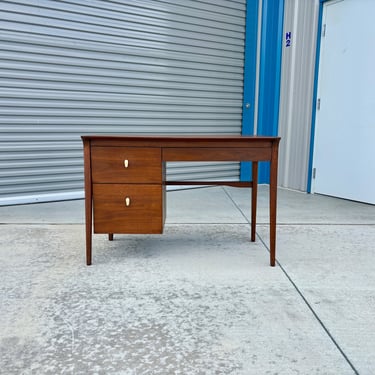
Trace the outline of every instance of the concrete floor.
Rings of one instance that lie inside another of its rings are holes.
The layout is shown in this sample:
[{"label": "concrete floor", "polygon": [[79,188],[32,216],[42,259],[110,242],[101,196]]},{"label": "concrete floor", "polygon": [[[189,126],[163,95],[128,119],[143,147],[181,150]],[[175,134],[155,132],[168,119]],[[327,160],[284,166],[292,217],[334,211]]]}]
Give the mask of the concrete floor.
[{"label": "concrete floor", "polygon": [[372,267],[375,250],[375,206],[279,189],[277,254],[278,266],[269,268],[267,187],[260,187],[257,238],[255,243],[249,242],[250,190],[218,187],[175,191],[167,193],[167,221],[164,235],[116,235],[112,243],[103,235],[93,235],[93,265],[86,268],[84,257],[84,201],[75,201],[7,207],[0,207],[0,340],[0,374],[242,374],[246,375],[283,374],[352,374],[375,375],[375,274]]}]

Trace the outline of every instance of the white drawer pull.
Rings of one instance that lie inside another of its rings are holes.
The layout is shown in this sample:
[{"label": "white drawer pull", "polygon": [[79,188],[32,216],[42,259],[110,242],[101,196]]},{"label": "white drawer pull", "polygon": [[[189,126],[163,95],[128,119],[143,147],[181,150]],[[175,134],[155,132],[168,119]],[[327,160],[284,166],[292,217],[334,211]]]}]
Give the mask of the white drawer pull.
[{"label": "white drawer pull", "polygon": [[124,167],[127,168],[128,168],[129,164],[129,163],[128,159],[125,159],[124,162]]},{"label": "white drawer pull", "polygon": [[126,197],[125,200],[125,204],[128,208],[130,205],[130,197]]}]

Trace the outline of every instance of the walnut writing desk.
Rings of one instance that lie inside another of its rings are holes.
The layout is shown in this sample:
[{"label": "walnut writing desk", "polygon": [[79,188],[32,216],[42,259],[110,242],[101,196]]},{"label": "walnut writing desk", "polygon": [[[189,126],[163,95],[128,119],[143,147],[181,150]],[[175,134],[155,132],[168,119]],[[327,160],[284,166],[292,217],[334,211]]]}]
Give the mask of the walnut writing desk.
[{"label": "walnut writing desk", "polygon": [[[113,233],[142,234],[162,233],[165,220],[166,204],[165,185],[226,185],[240,187],[252,187],[251,222],[251,241],[255,241],[258,173],[258,161],[270,161],[269,215],[270,219],[270,265],[275,266],[276,223],[278,148],[280,137],[240,136],[162,136],[158,135],[152,136],[108,136],[82,136],[84,147],[85,197],[86,240],[86,261],[89,266],[92,260],[92,224],[94,224],[94,233],[108,233],[109,240],[113,240]],[[177,181],[166,181],[165,166],[166,161],[252,161],[252,182],[218,181],[211,182]]]}]

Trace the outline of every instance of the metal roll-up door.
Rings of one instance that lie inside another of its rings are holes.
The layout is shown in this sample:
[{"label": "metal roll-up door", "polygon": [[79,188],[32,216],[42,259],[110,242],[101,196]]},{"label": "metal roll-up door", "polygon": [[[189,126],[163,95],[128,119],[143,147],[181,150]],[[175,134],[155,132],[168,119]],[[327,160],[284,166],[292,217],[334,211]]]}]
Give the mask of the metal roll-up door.
[{"label": "metal roll-up door", "polygon": [[[0,204],[7,204],[83,197],[83,160],[80,136],[84,134],[114,134],[137,133],[178,134],[186,133],[241,134],[245,21],[246,1],[141,0],[131,1],[69,0],[63,1],[41,0],[12,0],[0,2],[1,59],[0,67]],[[239,163],[182,163],[169,165],[169,179],[239,179]]]},{"label": "metal roll-up door", "polygon": [[311,120],[313,108],[314,78],[315,68],[316,38],[318,26],[319,1],[284,0],[284,37],[287,33],[290,37],[288,45],[284,40],[283,51],[280,94],[279,133],[281,137],[280,148],[278,181],[281,186],[295,190],[307,191],[307,187],[310,151]]}]

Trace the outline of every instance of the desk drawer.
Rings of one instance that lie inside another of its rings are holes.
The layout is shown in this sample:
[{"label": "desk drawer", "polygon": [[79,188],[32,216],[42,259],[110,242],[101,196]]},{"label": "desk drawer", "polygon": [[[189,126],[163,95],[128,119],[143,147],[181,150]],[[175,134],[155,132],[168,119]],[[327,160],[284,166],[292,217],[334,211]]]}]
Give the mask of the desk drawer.
[{"label": "desk drawer", "polygon": [[182,147],[178,148],[174,147],[164,147],[162,157],[164,161],[237,161],[251,161],[271,160],[271,149],[264,147],[257,148],[235,147],[220,148],[212,147]]},{"label": "desk drawer", "polygon": [[94,216],[94,233],[162,233],[164,221],[163,202],[163,190],[166,186],[153,184],[146,185],[132,184],[93,184]]},{"label": "desk drawer", "polygon": [[93,183],[108,183],[112,182],[117,183],[161,183],[162,177],[161,148],[155,148],[119,147],[92,147],[91,153],[92,173],[92,177]]}]

